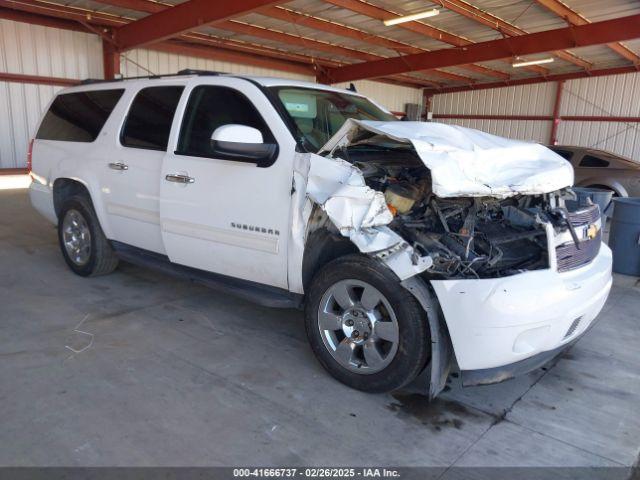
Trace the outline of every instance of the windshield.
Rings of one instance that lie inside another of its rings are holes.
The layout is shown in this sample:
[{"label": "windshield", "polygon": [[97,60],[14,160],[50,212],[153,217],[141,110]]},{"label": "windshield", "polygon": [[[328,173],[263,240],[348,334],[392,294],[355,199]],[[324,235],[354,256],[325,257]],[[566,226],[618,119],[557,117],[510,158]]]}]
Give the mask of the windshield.
[{"label": "windshield", "polygon": [[391,114],[384,111],[369,100],[360,96],[317,89],[294,87],[271,87],[270,90],[274,92],[295,124],[299,133],[300,139],[308,150],[317,151],[334,135],[347,119],[351,118],[361,120],[388,121],[394,121],[398,119]]}]

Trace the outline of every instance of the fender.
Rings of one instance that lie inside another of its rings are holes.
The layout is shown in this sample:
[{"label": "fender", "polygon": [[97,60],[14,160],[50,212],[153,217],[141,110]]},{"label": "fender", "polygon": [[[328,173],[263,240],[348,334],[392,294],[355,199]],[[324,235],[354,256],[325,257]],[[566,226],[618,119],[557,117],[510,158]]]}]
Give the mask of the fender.
[{"label": "fender", "polygon": [[616,180],[611,178],[593,177],[589,177],[583,179],[578,182],[576,186],[583,187],[590,187],[590,186],[607,188],[612,190],[619,196],[625,197],[629,195],[626,189],[620,182]]},{"label": "fender", "polygon": [[106,212],[103,206],[97,185],[99,185],[97,178],[93,178],[93,175],[89,175],[89,180],[69,172],[63,171],[50,180],[51,190],[53,195],[53,187],[56,180],[69,180],[77,182],[84,186],[88,192],[95,212],[101,227],[106,237],[110,239],[113,238]]},{"label": "fender", "polygon": [[426,312],[430,330],[432,350],[430,361],[424,369],[416,378],[409,387],[410,391],[416,389],[419,393],[428,394],[429,399],[434,399],[445,387],[447,379],[451,369],[453,357],[453,350],[451,342],[441,309],[435,296],[430,290],[424,280],[417,276],[413,276],[400,282],[403,287],[413,294]]}]

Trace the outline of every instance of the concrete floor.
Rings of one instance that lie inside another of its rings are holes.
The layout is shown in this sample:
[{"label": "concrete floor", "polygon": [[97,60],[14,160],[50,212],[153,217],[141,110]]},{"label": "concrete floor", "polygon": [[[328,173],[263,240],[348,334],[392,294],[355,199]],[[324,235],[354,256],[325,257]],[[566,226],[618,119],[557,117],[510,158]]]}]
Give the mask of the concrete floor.
[{"label": "concrete floor", "polygon": [[73,275],[64,263],[57,246],[55,229],[31,210],[25,190],[0,191],[0,465],[26,466],[181,465],[343,465],[438,466],[446,475],[450,466],[629,466],[635,463],[640,449],[640,283],[636,278],[616,276],[614,290],[596,326],[553,366],[500,385],[461,390],[457,385],[432,404],[417,396],[367,395],[342,386],[322,370],[306,344],[301,312],[263,308],[195,285],[125,264],[111,276],[87,279]]}]

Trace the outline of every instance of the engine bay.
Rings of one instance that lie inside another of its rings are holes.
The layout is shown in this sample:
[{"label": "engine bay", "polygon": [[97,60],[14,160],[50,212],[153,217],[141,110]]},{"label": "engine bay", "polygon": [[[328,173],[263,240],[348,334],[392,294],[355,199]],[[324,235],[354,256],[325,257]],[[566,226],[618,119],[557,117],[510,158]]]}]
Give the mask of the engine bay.
[{"label": "engine bay", "polygon": [[524,271],[549,268],[549,248],[545,224],[551,222],[557,232],[569,230],[579,249],[569,217],[565,201],[574,198],[570,190],[566,189],[548,194],[532,195],[517,195],[502,199],[488,196],[441,198],[432,193],[432,181],[430,172],[413,149],[404,144],[361,142],[334,151],[334,155],[354,165],[361,171],[367,186],[384,194],[385,201],[394,218],[388,227],[405,239],[421,257],[427,255],[433,259],[433,265],[424,273],[435,279],[472,278],[493,278],[513,275]]}]

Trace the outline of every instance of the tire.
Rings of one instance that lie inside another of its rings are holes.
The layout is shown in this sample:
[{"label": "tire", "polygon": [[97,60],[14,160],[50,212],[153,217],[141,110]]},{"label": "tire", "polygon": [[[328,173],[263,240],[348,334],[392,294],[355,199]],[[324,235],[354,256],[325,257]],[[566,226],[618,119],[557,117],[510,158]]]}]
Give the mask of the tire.
[{"label": "tire", "polygon": [[[118,265],[118,259],[103,232],[90,200],[86,195],[75,195],[64,201],[58,219],[58,236],[61,252],[69,268],[79,276],[96,276],[108,274],[114,271]],[[75,250],[69,244],[75,245],[79,250]]]},{"label": "tire", "polygon": [[[396,275],[385,266],[363,255],[353,254],[335,259],[322,268],[313,278],[305,306],[305,324],[308,339],[315,355],[321,364],[333,377],[352,388],[371,393],[389,392],[404,387],[418,375],[426,364],[431,352],[430,337],[426,313],[412,294],[401,286]],[[344,291],[350,296],[347,301]]]}]

